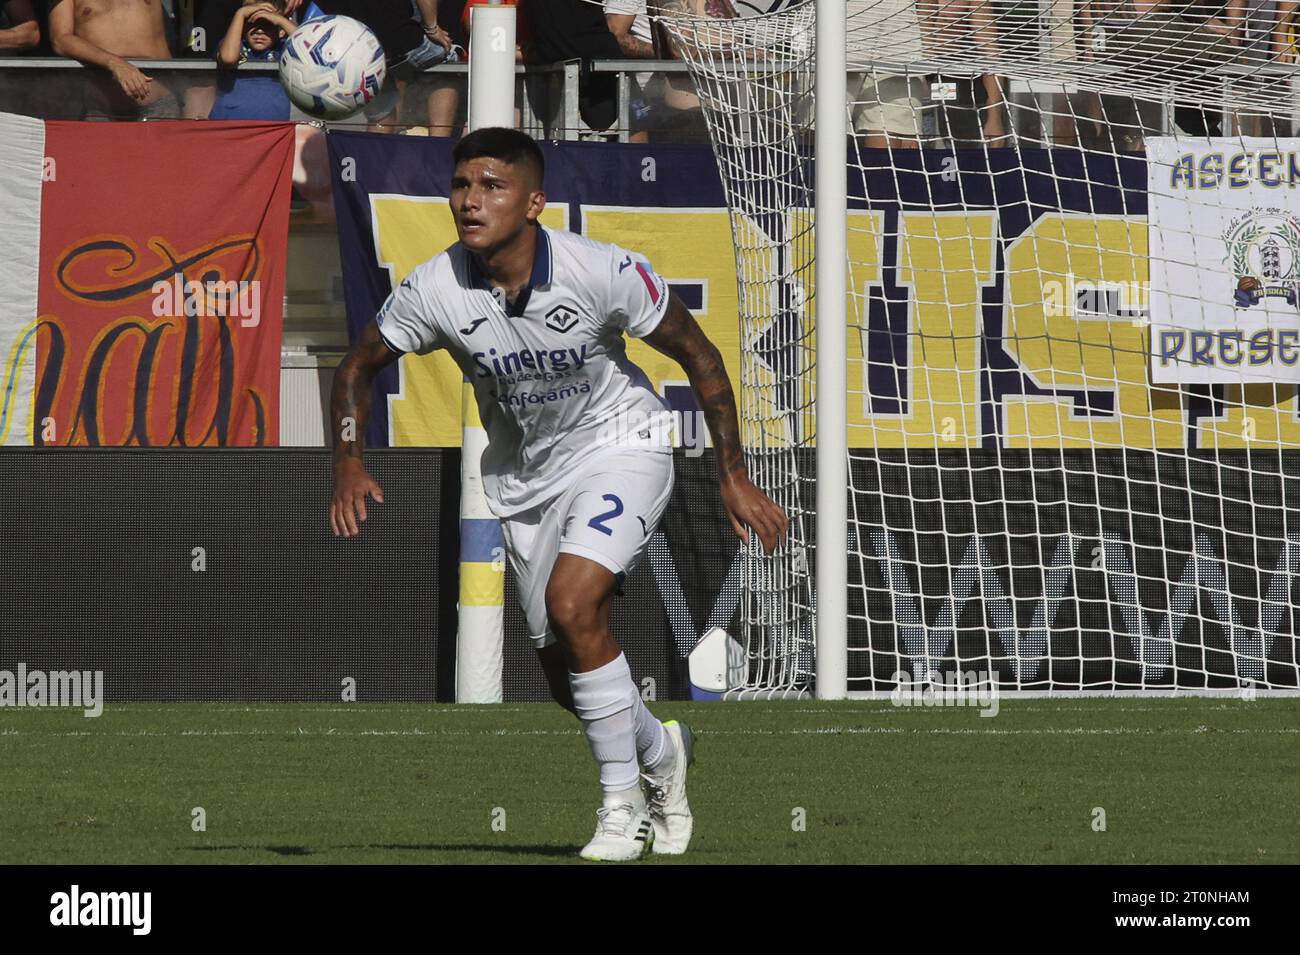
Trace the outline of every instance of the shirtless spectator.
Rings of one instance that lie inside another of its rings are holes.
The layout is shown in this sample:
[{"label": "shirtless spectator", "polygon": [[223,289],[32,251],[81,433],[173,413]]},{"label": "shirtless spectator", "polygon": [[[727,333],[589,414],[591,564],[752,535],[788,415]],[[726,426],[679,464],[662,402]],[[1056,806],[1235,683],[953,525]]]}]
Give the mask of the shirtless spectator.
[{"label": "shirtless spectator", "polygon": [[177,118],[180,113],[178,101],[171,89],[161,81],[148,76],[129,63],[128,59],[171,59],[172,55],[167,41],[162,0],[53,0],[50,12],[50,33],[55,54],[76,59],[88,67],[85,89],[87,119],[148,119]]}]

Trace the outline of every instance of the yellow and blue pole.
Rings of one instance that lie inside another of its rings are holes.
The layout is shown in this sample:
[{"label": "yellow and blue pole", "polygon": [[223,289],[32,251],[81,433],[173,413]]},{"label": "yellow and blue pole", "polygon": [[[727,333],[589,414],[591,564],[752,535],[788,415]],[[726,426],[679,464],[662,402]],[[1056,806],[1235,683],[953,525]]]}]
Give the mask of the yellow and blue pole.
[{"label": "yellow and blue pole", "polygon": [[472,386],[466,380],[462,387],[462,452],[461,469],[459,587],[456,700],[463,703],[501,702],[502,696],[502,668],[504,580],[504,542],[500,522],[490,512],[483,489],[480,458],[487,445],[487,436],[480,419]]}]

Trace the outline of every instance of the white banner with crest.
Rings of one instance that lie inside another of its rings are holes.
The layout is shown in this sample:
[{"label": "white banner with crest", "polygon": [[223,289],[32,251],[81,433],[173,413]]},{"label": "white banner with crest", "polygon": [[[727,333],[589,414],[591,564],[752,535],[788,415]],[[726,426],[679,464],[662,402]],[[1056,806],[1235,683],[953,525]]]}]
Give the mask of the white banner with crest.
[{"label": "white banner with crest", "polygon": [[1151,379],[1157,384],[1300,382],[1300,159],[1300,139],[1226,138],[1194,140],[1155,136],[1147,140],[1149,218]]}]

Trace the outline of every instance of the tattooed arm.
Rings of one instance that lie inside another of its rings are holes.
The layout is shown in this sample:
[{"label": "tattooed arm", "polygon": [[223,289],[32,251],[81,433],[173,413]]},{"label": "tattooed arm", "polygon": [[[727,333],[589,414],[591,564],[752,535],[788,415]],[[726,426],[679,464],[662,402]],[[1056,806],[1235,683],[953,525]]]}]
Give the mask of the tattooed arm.
[{"label": "tattooed arm", "polygon": [[[652,16],[678,20],[707,18],[722,19],[735,19],[737,15],[730,0],[647,0],[647,12]],[[681,44],[661,22],[652,20],[653,27],[661,31],[665,52],[669,58],[684,59]],[[695,30],[683,24],[685,42],[692,43],[697,37]],[[702,45],[709,46],[717,44],[713,42],[702,41]]]},{"label": "tattooed arm", "polygon": [[649,14],[682,17],[707,17],[717,19],[736,19],[738,15],[731,0],[648,0]]},{"label": "tattooed arm", "polygon": [[628,58],[652,59],[656,55],[652,43],[639,39],[631,33],[635,15],[631,14],[611,13],[607,12],[605,16],[608,29],[616,40],[624,56]]},{"label": "tattooed arm", "polygon": [[788,528],[788,519],[783,511],[750,481],[743,460],[735,398],[720,352],[707,338],[692,315],[675,295],[671,295],[666,313],[657,327],[644,340],[658,351],[676,361],[685,371],[712,437],[717,457],[722,499],[735,533],[748,544],[750,527],[757,533],[766,551],[772,553],[784,538]]},{"label": "tattooed arm", "polygon": [[382,489],[363,465],[364,431],[369,412],[372,383],[379,371],[400,357],[381,338],[377,323],[370,322],[336,369],[331,395],[331,418],[334,445],[333,456],[334,490],[330,513],[330,523],[335,536],[351,537],[359,534],[359,522],[366,520],[366,496],[371,496],[377,503],[383,503]]}]

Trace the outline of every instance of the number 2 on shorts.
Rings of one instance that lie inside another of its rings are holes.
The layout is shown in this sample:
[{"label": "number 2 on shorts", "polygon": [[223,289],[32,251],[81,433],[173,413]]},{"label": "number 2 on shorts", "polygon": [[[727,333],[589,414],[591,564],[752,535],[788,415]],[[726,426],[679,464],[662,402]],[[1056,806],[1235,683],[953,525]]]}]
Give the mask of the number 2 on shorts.
[{"label": "number 2 on shorts", "polygon": [[611,494],[604,494],[601,499],[614,505],[610,510],[597,515],[589,521],[589,526],[609,536],[613,536],[613,530],[604,523],[622,514],[624,510],[624,505],[618,496]]}]

